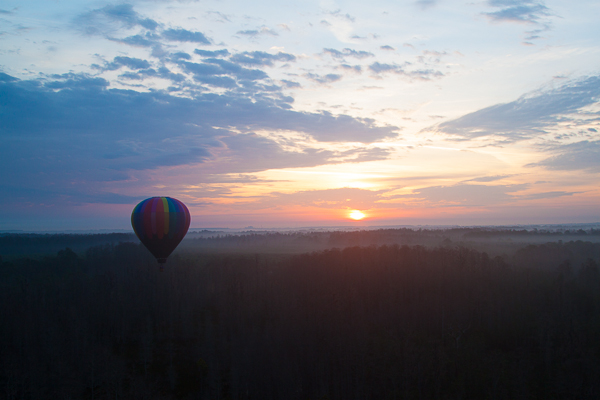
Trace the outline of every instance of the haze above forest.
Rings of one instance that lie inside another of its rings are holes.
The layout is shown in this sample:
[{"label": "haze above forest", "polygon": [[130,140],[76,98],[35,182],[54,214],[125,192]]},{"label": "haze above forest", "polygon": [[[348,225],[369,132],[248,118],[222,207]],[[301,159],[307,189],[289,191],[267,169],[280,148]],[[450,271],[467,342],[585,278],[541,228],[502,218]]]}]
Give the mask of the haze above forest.
[{"label": "haze above forest", "polygon": [[[600,242],[600,224],[578,224],[574,225],[515,227],[460,227],[438,228],[419,227],[389,228],[375,228],[366,230],[313,228],[298,230],[190,230],[173,255],[219,253],[228,254],[295,254],[355,246],[407,245],[411,246],[418,245],[431,248],[440,247],[465,247],[487,252],[494,256],[511,256],[519,249],[527,245],[554,242],[585,241]],[[0,253],[5,259],[24,256],[37,257],[53,254],[67,247],[81,254],[90,247],[100,245],[114,245],[124,242],[140,243],[135,234],[122,232],[114,233],[77,234],[71,233],[28,233],[0,232]]]}]

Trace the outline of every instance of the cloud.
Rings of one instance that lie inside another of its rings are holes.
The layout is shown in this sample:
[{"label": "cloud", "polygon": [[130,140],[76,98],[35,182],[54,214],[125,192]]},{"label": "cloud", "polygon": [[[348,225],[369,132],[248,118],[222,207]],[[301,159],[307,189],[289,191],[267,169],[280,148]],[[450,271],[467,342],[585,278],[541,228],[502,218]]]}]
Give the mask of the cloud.
[{"label": "cloud", "polygon": [[119,69],[124,66],[134,70],[145,69],[149,68],[150,64],[147,60],[143,60],[138,58],[134,58],[122,56],[116,56],[111,63],[107,63],[103,69],[106,70],[115,70]]},{"label": "cloud", "polygon": [[143,35],[140,34],[126,37],[121,39],[111,38],[111,40],[136,47],[147,47],[160,46],[159,37],[158,35],[149,32]]},{"label": "cloud", "polygon": [[[137,47],[152,47],[154,57],[162,58],[168,53],[162,49],[162,41],[181,42],[188,42],[206,45],[210,45],[211,41],[202,33],[179,28],[171,28],[160,31],[160,25],[152,19],[144,18],[134,10],[132,4],[120,4],[118,5],[109,5],[80,15],[74,19],[75,26],[89,35],[103,35],[109,40]],[[136,34],[125,37],[119,37],[118,32],[123,29],[137,28],[143,28]]]},{"label": "cloud", "polygon": [[214,20],[220,22],[231,22],[228,15],[224,14],[220,12],[214,11],[209,11],[205,13],[207,14],[206,15],[210,17]]},{"label": "cloud", "polygon": [[583,192],[573,192],[557,191],[553,191],[551,192],[547,192],[537,193],[529,195],[521,196],[520,199],[525,200],[534,200],[554,198],[566,196],[572,196],[572,195],[581,193]]},{"label": "cloud", "polygon": [[499,11],[482,13],[494,22],[512,22],[538,24],[542,18],[547,17],[551,15],[548,8],[542,3],[534,0],[489,0],[488,4],[493,7],[501,8]]},{"label": "cloud", "polygon": [[267,27],[262,27],[259,29],[238,31],[237,34],[238,34],[254,38],[265,35],[272,36],[279,36],[277,32],[274,31]]},{"label": "cloud", "polygon": [[387,45],[384,45],[380,46],[381,51],[382,50],[391,51],[395,51],[396,49],[394,47]]},{"label": "cloud", "polygon": [[276,54],[271,54],[266,52],[258,51],[251,52],[246,52],[238,53],[230,57],[230,61],[239,63],[241,64],[259,66],[272,66],[274,61],[288,62],[292,62],[296,60],[295,56],[291,54],[280,52]]},{"label": "cloud", "polygon": [[[498,205],[523,200],[534,200],[547,199],[568,196],[572,196],[581,192],[553,191],[519,195],[514,193],[530,188],[530,184],[494,185],[485,185],[460,183],[452,186],[435,186],[419,189],[414,191],[412,196],[404,196],[423,199],[435,206],[452,207],[481,207]],[[498,176],[496,177],[485,177],[482,179],[474,179],[469,181],[475,181],[484,182],[502,179],[508,176]],[[485,178],[497,178],[488,180]]]},{"label": "cloud", "polygon": [[102,78],[72,73],[60,74],[62,75],[57,74],[50,76],[53,80],[46,82],[45,87],[51,89],[62,89],[66,88],[73,89],[95,89],[109,87],[109,82]]},{"label": "cloud", "polygon": [[285,80],[281,80],[281,82],[286,86],[284,87],[291,88],[299,88],[301,87],[300,83],[293,81]]},{"label": "cloud", "polygon": [[342,75],[336,74],[332,74],[320,75],[312,73],[308,73],[306,74],[302,75],[308,79],[321,84],[327,84],[335,82],[342,79]]},{"label": "cloud", "polygon": [[432,203],[444,206],[484,206],[504,203],[516,199],[513,195],[509,194],[528,188],[526,184],[512,185],[487,185],[461,184],[463,183],[451,186],[436,186],[419,189],[414,191],[414,194]]},{"label": "cloud", "polygon": [[544,128],[569,120],[568,114],[575,114],[585,107],[598,102],[600,95],[600,77],[595,76],[571,82],[553,90],[534,92],[524,96],[513,102],[495,105],[466,115],[457,119],[439,124],[436,129],[441,132],[459,137],[470,139],[487,136],[494,136],[508,142],[513,142],[528,139],[545,133]]},{"label": "cloud", "polygon": [[436,64],[440,62],[442,57],[448,55],[448,53],[444,51],[444,52],[425,50],[424,50],[422,56],[418,56],[418,61],[422,63],[428,63],[426,62],[434,63]]},{"label": "cloud", "polygon": [[210,51],[204,50],[196,49],[195,48],[194,53],[199,55],[203,57],[212,57],[210,58],[219,57],[223,57],[231,55],[227,49],[223,49],[214,51]]},{"label": "cloud", "polygon": [[181,62],[180,65],[188,72],[193,74],[196,81],[219,87],[230,88],[235,88],[239,87],[238,80],[258,80],[268,78],[267,74],[260,70],[254,69],[248,69],[225,60],[213,58],[205,59],[203,63]]},{"label": "cloud", "polygon": [[74,22],[76,26],[87,34],[94,35],[96,34],[107,35],[119,29],[124,28],[130,29],[139,26],[152,31],[156,29],[159,25],[157,22],[151,19],[141,17],[138,13],[133,10],[133,5],[129,4],[119,4],[117,5],[108,5],[102,8],[90,11],[86,13],[82,14],[75,18]]},{"label": "cloud", "polygon": [[335,59],[342,60],[346,57],[350,57],[360,59],[362,59],[375,56],[374,54],[366,51],[357,51],[349,48],[345,48],[341,51],[329,48],[323,48],[323,52],[330,55]]},{"label": "cloud", "polygon": [[355,22],[355,18],[349,14],[348,13],[344,14],[343,15],[340,9],[337,9],[339,10],[325,12],[328,14],[342,20],[344,20],[348,22]]},{"label": "cloud", "polygon": [[385,73],[391,73],[403,76],[412,79],[425,80],[429,80],[440,77],[445,76],[442,72],[430,69],[406,70],[404,66],[399,65],[395,64],[390,64],[375,62],[369,66],[369,70],[370,70],[377,75]]},{"label": "cloud", "polygon": [[212,43],[207,39],[205,35],[200,32],[194,32],[183,29],[168,29],[162,32],[162,36],[166,39],[171,41],[188,42],[204,44],[209,45]]},{"label": "cloud", "polygon": [[0,73],[0,82],[14,82],[20,80],[5,73],[1,72]]},{"label": "cloud", "polygon": [[377,202],[382,198],[383,191],[374,191],[356,188],[337,188],[335,189],[301,191],[287,194],[281,193],[271,193],[271,197],[261,202],[263,206],[273,206],[277,204],[283,204],[296,206],[313,207],[332,209],[348,208],[369,209],[375,207]]},{"label": "cloud", "polygon": [[497,175],[493,176],[487,176],[475,178],[464,181],[465,182],[490,182],[504,179],[505,178],[513,176],[514,175]]},{"label": "cloud", "polygon": [[387,158],[390,154],[387,150],[358,148],[342,152],[308,147],[299,147],[294,151],[286,150],[279,144],[271,139],[251,133],[226,136],[221,139],[228,150],[222,154],[227,161],[221,164],[219,168],[219,173],[239,172],[243,173],[263,171],[268,169],[314,167],[318,165],[379,160]]},{"label": "cloud", "polygon": [[415,4],[423,10],[425,10],[434,6],[438,3],[438,0],[417,0]]},{"label": "cloud", "polygon": [[264,71],[256,69],[250,69],[242,67],[235,63],[225,60],[213,58],[203,60],[205,64],[215,64],[219,66],[222,70],[229,74],[235,75],[239,79],[255,80],[268,78],[268,75]]},{"label": "cloud", "polygon": [[585,141],[558,146],[551,150],[555,155],[537,163],[528,164],[527,167],[540,166],[552,170],[562,170],[567,171],[582,170],[590,172],[600,172],[600,140],[590,141]]},{"label": "cloud", "polygon": [[362,71],[362,67],[359,65],[353,65],[353,66],[346,64],[340,64],[339,67],[340,68],[357,73],[361,73]]},{"label": "cloud", "polygon": [[53,208],[53,212],[57,209],[56,205],[68,205],[69,207],[91,203],[116,204],[134,204],[139,201],[139,196],[130,196],[107,191],[103,191],[89,187],[84,189],[83,187],[59,188],[26,187],[0,184],[0,190],[4,194],[3,199],[4,204],[8,205],[14,203],[21,207],[32,208],[33,205],[37,208]]},{"label": "cloud", "polygon": [[191,56],[188,53],[182,52],[171,53],[171,59],[176,62],[179,60],[183,59],[186,60],[191,60]]},{"label": "cloud", "polygon": [[[110,89],[107,80],[87,75],[69,73],[36,80],[21,80],[0,73],[0,97],[3,101],[0,123],[3,128],[0,143],[3,150],[0,168],[11,173],[0,176],[0,185],[56,193],[77,197],[79,193],[100,193],[112,182],[136,182],[141,173],[159,168],[202,164],[209,160],[218,161],[219,171],[240,172],[299,166],[314,166],[323,164],[386,158],[390,155],[385,151],[358,146],[353,150],[337,151],[298,146],[292,150],[269,138],[253,134],[254,130],[278,132],[293,131],[310,136],[319,141],[343,141],[368,143],[397,135],[398,127],[376,126],[373,120],[326,113],[297,112],[284,107],[291,100],[281,95],[276,87],[268,88],[271,92],[261,92],[261,86],[236,87],[222,94],[197,91],[192,97],[177,97],[164,91],[137,92],[130,90]],[[168,73],[159,69],[138,69],[133,74]],[[225,69],[219,64],[204,64],[220,73]],[[208,73],[205,78],[224,78]]]},{"label": "cloud", "polygon": [[120,79],[121,78],[132,80],[142,80],[149,77],[157,77],[169,80],[174,83],[182,82],[186,79],[184,75],[171,72],[167,67],[161,67],[156,70],[152,68],[144,69],[140,69],[134,72],[126,72],[119,75]]}]

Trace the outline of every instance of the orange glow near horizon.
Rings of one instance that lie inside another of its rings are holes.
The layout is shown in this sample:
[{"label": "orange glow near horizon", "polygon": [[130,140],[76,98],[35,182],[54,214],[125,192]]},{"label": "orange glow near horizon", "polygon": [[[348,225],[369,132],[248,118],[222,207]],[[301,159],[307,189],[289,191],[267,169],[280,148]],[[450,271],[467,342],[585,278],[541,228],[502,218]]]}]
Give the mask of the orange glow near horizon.
[{"label": "orange glow near horizon", "polygon": [[362,212],[358,210],[353,210],[349,213],[349,217],[354,220],[362,220],[366,215]]}]

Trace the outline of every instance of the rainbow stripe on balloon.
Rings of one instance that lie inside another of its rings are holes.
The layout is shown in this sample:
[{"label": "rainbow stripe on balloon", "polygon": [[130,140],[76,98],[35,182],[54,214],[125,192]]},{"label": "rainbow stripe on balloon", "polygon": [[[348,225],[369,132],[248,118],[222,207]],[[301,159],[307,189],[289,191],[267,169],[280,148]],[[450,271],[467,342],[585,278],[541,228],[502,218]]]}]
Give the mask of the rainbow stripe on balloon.
[{"label": "rainbow stripe on balloon", "polygon": [[169,197],[154,197],[141,201],[134,209],[131,216],[132,227],[140,240],[160,262],[163,262],[177,246],[187,232],[191,221],[189,211],[185,205],[179,200]]}]

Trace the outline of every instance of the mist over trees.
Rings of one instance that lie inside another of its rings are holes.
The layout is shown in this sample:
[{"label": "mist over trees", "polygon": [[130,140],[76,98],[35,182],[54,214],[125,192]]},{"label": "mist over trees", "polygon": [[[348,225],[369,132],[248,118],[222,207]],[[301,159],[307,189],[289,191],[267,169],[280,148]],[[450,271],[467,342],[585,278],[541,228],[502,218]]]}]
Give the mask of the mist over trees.
[{"label": "mist over trees", "polygon": [[[483,241],[469,248],[454,243],[471,231],[450,236],[449,232],[414,232],[411,244],[364,244],[366,233],[342,232],[333,234],[263,235],[248,234],[188,240],[183,249],[171,256],[163,273],[145,247],[130,242],[93,245],[78,253],[66,247],[50,256],[6,258],[0,265],[0,397],[8,399],[70,398],[75,399],[452,399],[464,398],[491,399],[591,399],[600,398],[600,243],[588,240],[595,232],[580,234],[582,240],[558,241],[567,238],[558,234],[553,242],[511,244],[511,253],[494,255],[477,248]],[[330,248],[304,253],[273,252],[273,243],[310,242]],[[410,237],[410,231],[373,232],[370,241],[385,241],[394,235]],[[238,246],[249,240],[254,251],[228,251],[227,240]],[[439,245],[423,246],[419,234],[430,238],[438,234]]]}]

